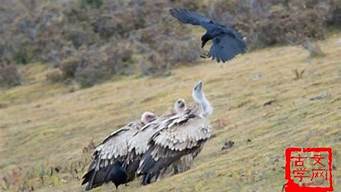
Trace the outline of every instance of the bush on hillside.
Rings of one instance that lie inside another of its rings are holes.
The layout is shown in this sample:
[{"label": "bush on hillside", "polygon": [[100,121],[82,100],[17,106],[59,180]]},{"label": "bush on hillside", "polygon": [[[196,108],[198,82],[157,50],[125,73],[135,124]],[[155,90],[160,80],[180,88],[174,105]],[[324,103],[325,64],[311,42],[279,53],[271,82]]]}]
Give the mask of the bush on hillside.
[{"label": "bush on hillside", "polygon": [[[20,0],[20,6],[15,7],[13,1],[7,1],[0,5],[0,20],[2,24],[0,28],[0,60],[4,60],[8,63],[14,63],[25,64],[35,62],[47,63],[52,67],[58,67],[62,72],[64,78],[84,82],[89,85],[109,79],[111,75],[128,75],[134,73],[148,75],[168,74],[168,70],[180,64],[190,64],[199,59],[200,51],[200,39],[193,36],[192,31],[193,27],[182,24],[168,14],[169,7],[183,7],[202,12],[225,24],[232,25],[241,31],[243,35],[247,37],[249,48],[259,48],[279,44],[301,44],[306,38],[315,39],[323,39],[325,35],[325,28],[327,24],[337,22],[336,8],[340,0],[327,0],[323,1],[313,0],[233,0],[229,1],[217,0],[209,4],[205,1],[175,0],[163,1],[165,0],[145,1],[132,0],[124,1],[90,0],[56,1],[30,0],[29,3]],[[94,75],[90,74],[97,70]]]},{"label": "bush on hillside", "polygon": [[277,44],[299,44],[303,42],[305,38],[322,39],[325,37],[326,26],[327,22],[332,16],[331,14],[334,8],[334,1],[330,0],[323,1],[309,0],[305,1],[295,0],[290,1],[282,0],[270,0],[272,1],[258,0],[227,1],[219,0],[214,6],[213,11],[211,11],[212,16],[216,18],[221,18],[223,23],[234,26],[240,30],[246,38],[250,49],[256,48],[260,48]]},{"label": "bush on hillside", "polygon": [[0,64],[0,87],[4,87],[7,88],[19,85],[21,84],[21,80],[20,75],[16,66],[17,65],[9,64]]},{"label": "bush on hillside", "polygon": [[170,73],[169,69],[169,65],[165,62],[164,62],[162,58],[157,52],[154,51],[147,54],[145,54],[142,56],[144,57],[139,59],[139,64],[140,70],[142,75],[151,75],[155,76],[166,75]]},{"label": "bush on hillside", "polygon": [[61,62],[58,68],[61,70],[65,79],[73,79],[77,82],[83,87],[88,87],[105,80],[110,78],[111,75],[126,75],[132,73],[132,64],[133,60],[132,55],[132,50],[129,46],[129,43],[119,43],[115,47],[107,46],[97,47],[95,46],[90,48],[84,47],[74,54]]},{"label": "bush on hillside", "polygon": [[63,73],[64,78],[68,79],[69,78],[74,78],[76,73],[77,69],[81,62],[80,58],[76,57],[70,57],[68,58],[62,62],[59,66],[60,71]]},{"label": "bush on hillside", "polygon": [[51,70],[49,70],[46,74],[46,78],[48,82],[53,83],[59,83],[64,81],[65,79],[64,75],[63,74],[60,69],[55,68]]},{"label": "bush on hillside", "polygon": [[341,25],[341,0],[335,0],[335,8],[332,14],[332,16],[330,20],[329,19],[329,23],[333,25],[337,25],[339,28]]}]

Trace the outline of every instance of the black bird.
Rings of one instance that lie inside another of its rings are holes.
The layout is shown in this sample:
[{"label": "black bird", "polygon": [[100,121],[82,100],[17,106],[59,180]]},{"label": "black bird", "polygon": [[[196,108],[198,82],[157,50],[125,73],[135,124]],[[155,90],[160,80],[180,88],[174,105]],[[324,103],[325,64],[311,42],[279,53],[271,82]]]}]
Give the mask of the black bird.
[{"label": "black bird", "polygon": [[241,53],[246,53],[246,44],[244,41],[242,36],[235,30],[230,27],[225,26],[218,23],[210,19],[195,12],[184,9],[179,8],[170,9],[170,14],[177,19],[182,22],[188,24],[196,25],[200,25],[207,30],[205,34],[201,37],[202,45],[202,49],[209,40],[213,40],[213,44],[210,49],[209,53],[209,57],[212,57],[212,59],[216,59],[219,63],[220,61],[224,62],[233,58],[237,55]]}]

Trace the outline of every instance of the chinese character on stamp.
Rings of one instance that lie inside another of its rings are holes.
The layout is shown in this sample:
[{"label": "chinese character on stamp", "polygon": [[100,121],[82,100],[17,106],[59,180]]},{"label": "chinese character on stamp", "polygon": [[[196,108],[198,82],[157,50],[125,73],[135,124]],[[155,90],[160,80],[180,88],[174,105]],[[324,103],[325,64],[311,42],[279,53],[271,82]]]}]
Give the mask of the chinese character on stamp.
[{"label": "chinese character on stamp", "polygon": [[285,168],[285,177],[287,182],[284,186],[285,192],[333,192],[332,165],[332,152],[331,148],[287,148],[285,152],[286,165]]}]

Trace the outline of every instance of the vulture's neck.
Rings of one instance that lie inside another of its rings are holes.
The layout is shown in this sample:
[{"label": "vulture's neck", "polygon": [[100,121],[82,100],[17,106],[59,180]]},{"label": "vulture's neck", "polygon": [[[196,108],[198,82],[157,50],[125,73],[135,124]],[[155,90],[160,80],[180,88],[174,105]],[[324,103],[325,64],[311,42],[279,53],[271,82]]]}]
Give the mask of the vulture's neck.
[{"label": "vulture's neck", "polygon": [[202,91],[198,92],[193,94],[193,99],[194,99],[196,103],[198,103],[201,108],[201,115],[205,117],[207,117],[207,116],[212,114],[213,112],[213,108],[210,103],[205,96],[204,92]]}]

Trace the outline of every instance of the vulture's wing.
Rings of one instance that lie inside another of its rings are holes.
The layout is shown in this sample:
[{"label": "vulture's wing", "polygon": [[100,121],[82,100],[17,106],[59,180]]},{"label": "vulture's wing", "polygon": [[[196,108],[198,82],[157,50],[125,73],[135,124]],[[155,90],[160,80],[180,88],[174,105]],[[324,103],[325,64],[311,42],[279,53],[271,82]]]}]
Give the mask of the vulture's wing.
[{"label": "vulture's wing", "polygon": [[158,122],[156,121],[146,125],[142,128],[140,132],[136,133],[129,142],[128,144],[129,146],[129,152],[133,152],[137,155],[140,155],[147,151],[148,147],[148,142],[151,137],[158,129]]},{"label": "vulture's wing", "polygon": [[89,167],[89,171],[91,169],[97,169],[97,170],[102,167],[105,167],[110,164],[117,160],[122,160],[127,156],[128,152],[128,141],[137,131],[138,126],[140,126],[140,122],[132,122],[127,125],[115,131],[106,138],[104,139],[102,143],[97,146],[94,152],[92,166]]},{"label": "vulture's wing", "polygon": [[140,163],[138,171],[139,174],[149,175],[156,174],[162,169],[166,168],[172,163],[177,160],[182,156],[199,150],[204,142],[211,136],[210,128],[208,124],[207,119],[200,117],[192,113],[190,113],[173,120],[168,126],[155,134],[154,135],[149,143],[149,148]]},{"label": "vulture's wing", "polygon": [[206,26],[205,24],[212,22],[214,22],[208,18],[197,13],[186,9],[176,8],[172,9],[170,9],[170,14],[174,17],[178,19],[180,21],[187,24],[197,25],[201,25],[206,28],[205,26]]},{"label": "vulture's wing", "polygon": [[127,156],[128,152],[128,141],[138,130],[138,128],[142,126],[140,122],[136,121],[137,122],[132,122],[114,132],[104,139],[102,143],[97,146],[93,155],[93,160],[90,165],[88,170],[83,177],[82,185],[83,184],[87,183],[86,190],[90,190],[92,188],[99,186],[104,183],[110,181],[110,173],[115,171],[119,171],[123,172],[121,165]]},{"label": "vulture's wing", "polygon": [[166,128],[168,125],[170,123],[175,119],[178,117],[176,115],[168,116],[166,115],[152,122],[147,124],[143,127],[142,127],[140,131],[135,134],[134,135],[130,140],[128,144],[129,145],[129,149],[128,151],[131,155],[128,156],[128,163],[134,159],[130,159],[130,158],[134,158],[134,155],[142,155],[149,149],[149,145],[148,144],[153,135],[164,128]]},{"label": "vulture's wing", "polygon": [[[128,140],[131,139],[134,134],[138,131],[138,127],[141,126],[139,122],[132,122],[130,123],[124,127],[114,132],[109,136],[95,149],[95,153],[98,157],[104,164],[109,163],[114,160],[122,158],[125,158],[128,153]],[[110,161],[108,162],[105,161]]]},{"label": "vulture's wing", "polygon": [[224,33],[220,35],[219,35],[213,39],[213,43],[211,47],[209,52],[209,56],[213,58],[211,59],[215,59],[219,62],[221,61],[223,62],[227,61],[233,58],[237,55],[246,51],[246,45],[244,41],[242,40],[240,36],[234,33]]},{"label": "vulture's wing", "polygon": [[165,154],[157,152],[160,149],[165,149],[173,151],[183,151],[194,148],[201,142],[208,139],[211,135],[210,129],[206,120],[207,119],[192,115],[194,116],[189,116],[180,118],[170,124],[167,129],[165,129],[154,135],[152,139],[153,145],[154,145],[152,155],[155,160],[157,160],[161,157],[162,158]]}]

